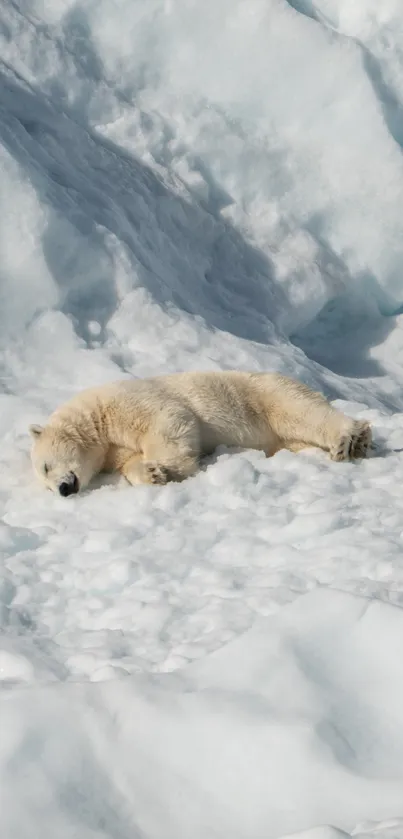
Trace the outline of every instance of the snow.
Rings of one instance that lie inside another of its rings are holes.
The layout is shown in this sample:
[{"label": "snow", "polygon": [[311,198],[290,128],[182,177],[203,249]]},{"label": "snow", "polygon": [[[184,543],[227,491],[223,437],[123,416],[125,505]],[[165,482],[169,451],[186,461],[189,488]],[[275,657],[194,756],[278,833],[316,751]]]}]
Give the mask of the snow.
[{"label": "snow", "polygon": [[[4,796],[3,835],[29,837],[33,829],[43,837],[165,836],[169,839],[193,836],[273,837],[317,826],[308,839],[332,839],[355,824],[354,835],[362,835],[362,813],[377,823],[368,832],[381,836],[402,836],[403,819],[389,816],[403,811],[403,740],[400,727],[403,698],[403,671],[401,655],[403,612],[387,604],[322,589],[303,596],[271,618],[260,618],[250,631],[198,663],[152,680],[143,677],[92,684],[67,684],[5,694],[2,710],[3,720],[1,789]],[[338,829],[317,829],[326,823]]]},{"label": "snow", "polygon": [[[12,839],[41,839],[249,838],[341,839],[346,836],[403,839],[403,675],[401,656],[403,629],[403,372],[403,161],[403,15],[399,0],[221,0],[212,4],[186,0],[0,0],[0,710],[1,836]],[[376,449],[365,463],[334,464],[318,451],[281,452],[268,461],[258,452],[217,452],[198,475],[180,485],[128,487],[122,480],[100,478],[89,492],[65,500],[43,491],[31,471],[27,428],[80,388],[120,378],[183,370],[232,368],[282,371],[324,391],[344,412],[373,422]]]}]

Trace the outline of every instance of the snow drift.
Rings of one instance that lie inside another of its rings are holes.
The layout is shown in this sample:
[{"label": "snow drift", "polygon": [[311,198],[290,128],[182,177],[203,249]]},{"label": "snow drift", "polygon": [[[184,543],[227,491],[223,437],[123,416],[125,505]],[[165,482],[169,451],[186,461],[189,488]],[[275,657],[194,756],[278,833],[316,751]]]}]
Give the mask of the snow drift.
[{"label": "snow drift", "polygon": [[[402,544],[403,522],[402,270],[403,14],[398,0],[289,0],[219,0],[215,4],[165,0],[0,0],[0,685],[0,764],[4,839],[27,839],[34,834],[61,839],[107,837],[275,837],[292,833],[304,839],[339,839],[346,834],[403,838],[401,656],[403,584]],[[363,464],[332,464],[319,453],[280,454],[268,461],[259,453],[219,451],[193,480],[163,488],[137,487],[101,480],[82,498],[63,500],[42,492],[30,471],[27,428],[79,388],[117,378],[187,369],[282,370],[322,389],[348,413],[372,420],[377,449]]]},{"label": "snow drift", "polygon": [[[403,701],[403,668],[401,662],[402,610],[324,590],[305,596],[273,618],[259,621],[250,632],[200,663],[172,676],[109,682],[104,685],[51,687],[3,697],[2,709],[3,730],[1,754],[2,831],[5,836],[31,837],[33,829],[45,839],[74,837],[173,837],[272,837],[317,824],[335,824],[347,831],[358,826],[364,816],[382,822],[391,814],[403,811],[403,739],[399,735]],[[403,819],[396,823],[402,831]]]}]

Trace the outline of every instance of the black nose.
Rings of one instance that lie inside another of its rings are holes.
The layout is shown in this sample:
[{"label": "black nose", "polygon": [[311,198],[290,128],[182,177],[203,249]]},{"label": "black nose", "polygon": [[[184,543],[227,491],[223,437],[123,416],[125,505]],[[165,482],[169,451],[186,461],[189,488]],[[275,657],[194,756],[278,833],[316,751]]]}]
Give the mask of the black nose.
[{"label": "black nose", "polygon": [[70,495],[78,492],[79,486],[78,480],[75,474],[71,473],[66,480],[62,482],[59,486],[59,492],[61,496],[66,497]]}]

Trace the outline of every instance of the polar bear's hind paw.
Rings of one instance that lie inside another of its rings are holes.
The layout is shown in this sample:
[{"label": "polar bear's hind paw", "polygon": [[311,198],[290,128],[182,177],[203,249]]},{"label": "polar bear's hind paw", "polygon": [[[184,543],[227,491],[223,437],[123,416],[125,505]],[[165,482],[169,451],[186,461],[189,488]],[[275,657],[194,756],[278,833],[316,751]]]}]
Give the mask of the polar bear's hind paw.
[{"label": "polar bear's hind paw", "polygon": [[337,444],[331,449],[330,454],[331,459],[335,461],[345,461],[365,458],[370,450],[372,442],[372,434],[370,425],[367,421],[355,420],[349,432],[343,434],[339,439]]},{"label": "polar bear's hind paw", "polygon": [[372,432],[369,423],[365,421],[358,421],[357,432],[352,435],[352,440],[350,454],[351,459],[358,459],[365,458],[372,446]]}]

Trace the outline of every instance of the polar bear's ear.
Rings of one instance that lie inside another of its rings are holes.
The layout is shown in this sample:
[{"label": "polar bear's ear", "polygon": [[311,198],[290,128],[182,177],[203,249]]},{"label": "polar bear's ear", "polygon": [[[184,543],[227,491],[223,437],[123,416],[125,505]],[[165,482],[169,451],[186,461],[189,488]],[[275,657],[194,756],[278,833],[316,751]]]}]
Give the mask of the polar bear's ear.
[{"label": "polar bear's ear", "polygon": [[29,432],[32,438],[34,439],[38,439],[41,435],[43,431],[43,426],[36,424],[34,424],[29,426]]}]

